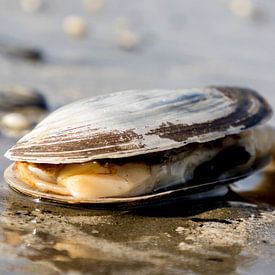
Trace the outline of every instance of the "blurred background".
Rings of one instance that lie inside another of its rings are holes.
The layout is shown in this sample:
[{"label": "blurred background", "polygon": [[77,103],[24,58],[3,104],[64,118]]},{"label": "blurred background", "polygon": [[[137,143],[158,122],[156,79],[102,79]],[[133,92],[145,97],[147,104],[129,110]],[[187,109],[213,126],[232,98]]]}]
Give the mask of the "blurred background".
[{"label": "blurred background", "polygon": [[53,108],[79,98],[126,89],[138,88],[142,89],[159,88],[186,88],[217,84],[238,85],[251,87],[264,94],[275,107],[275,99],[272,95],[275,85],[274,77],[275,69],[275,2],[268,0],[168,0],[142,0],[138,1],[116,0],[66,0],[61,1],[37,0],[0,0],[0,85],[16,84],[35,88],[46,96],[50,106]]}]

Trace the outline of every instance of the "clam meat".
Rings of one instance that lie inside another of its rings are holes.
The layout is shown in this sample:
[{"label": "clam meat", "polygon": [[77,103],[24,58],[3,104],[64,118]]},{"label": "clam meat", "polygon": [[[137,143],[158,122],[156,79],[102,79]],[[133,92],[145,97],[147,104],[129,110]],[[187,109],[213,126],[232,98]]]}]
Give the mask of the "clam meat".
[{"label": "clam meat", "polygon": [[140,200],[172,193],[175,191],[183,189],[193,184],[201,185],[211,182],[218,182],[237,175],[246,175],[256,161],[272,154],[275,143],[274,130],[269,126],[261,126],[271,117],[272,111],[265,99],[253,90],[235,87],[216,87],[175,90],[150,90],[143,91],[135,90],[119,92],[107,95],[85,99],[65,106],[52,113],[7,151],[6,157],[15,162],[5,171],[5,178],[12,188],[31,196],[49,199],[59,202],[78,203],[93,203]]}]

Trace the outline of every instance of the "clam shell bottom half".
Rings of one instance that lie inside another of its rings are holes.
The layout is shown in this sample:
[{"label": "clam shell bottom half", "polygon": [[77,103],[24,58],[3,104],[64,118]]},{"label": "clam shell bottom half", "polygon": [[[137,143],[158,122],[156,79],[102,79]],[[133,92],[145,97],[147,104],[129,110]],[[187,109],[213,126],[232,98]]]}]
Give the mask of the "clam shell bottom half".
[{"label": "clam shell bottom half", "polygon": [[81,205],[90,204],[98,208],[108,208],[112,207],[113,209],[128,208],[137,208],[160,204],[169,204],[181,200],[187,200],[189,201],[224,195],[228,191],[220,188],[249,176],[265,166],[270,162],[272,156],[266,156],[256,160],[252,165],[252,166],[245,171],[239,172],[226,177],[223,175],[218,179],[202,183],[190,182],[181,187],[180,185],[169,190],[160,190],[157,192],[139,196],[119,198],[104,198],[85,200],[80,200],[70,196],[55,195],[55,194],[41,192],[31,187],[20,180],[13,173],[13,164],[7,168],[4,174],[4,178],[12,189],[34,198],[64,204],[79,204]]}]

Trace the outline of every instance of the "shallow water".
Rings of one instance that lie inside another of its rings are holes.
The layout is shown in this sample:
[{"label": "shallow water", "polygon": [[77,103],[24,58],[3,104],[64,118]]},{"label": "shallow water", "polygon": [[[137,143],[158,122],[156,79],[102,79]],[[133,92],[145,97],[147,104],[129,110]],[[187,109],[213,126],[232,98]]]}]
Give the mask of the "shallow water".
[{"label": "shallow water", "polygon": [[[90,15],[81,8],[80,1],[59,1],[55,3],[47,2],[39,12],[29,14],[21,11],[18,1],[0,0],[0,38],[6,36],[40,48],[44,55],[44,62],[32,62],[0,53],[0,80],[2,84],[23,84],[37,88],[44,93],[53,109],[63,104],[79,98],[130,88],[168,88],[195,87],[213,84],[248,86],[260,91],[275,106],[274,83],[275,63],[274,50],[275,4],[271,1],[252,1],[255,10],[249,16],[239,17],[228,8],[230,1],[213,0],[206,3],[198,0],[170,1],[158,0],[129,2],[125,0],[109,0],[100,14]],[[275,236],[274,172],[272,170],[249,178],[239,184],[240,197],[229,192],[227,197],[189,206],[180,203],[153,211],[126,212],[71,208],[36,202],[9,189],[3,179],[0,184],[0,274],[60,274],[68,272],[72,274],[90,273],[97,274],[196,274],[274,274]],[[113,39],[114,22],[121,16],[129,18],[133,28],[141,37],[141,44],[134,51],[124,51],[116,46]],[[85,39],[77,40],[66,37],[60,27],[64,16],[73,13],[83,15],[89,25],[89,35]],[[0,135],[0,152],[1,156],[16,140]],[[10,162],[0,157],[1,173]]]}]

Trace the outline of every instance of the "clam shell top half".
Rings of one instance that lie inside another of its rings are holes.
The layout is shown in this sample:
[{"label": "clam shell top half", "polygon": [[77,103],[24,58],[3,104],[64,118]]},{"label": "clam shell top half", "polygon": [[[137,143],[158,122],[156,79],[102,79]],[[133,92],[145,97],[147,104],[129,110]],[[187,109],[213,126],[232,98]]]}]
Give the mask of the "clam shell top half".
[{"label": "clam shell top half", "polygon": [[236,133],[264,122],[271,116],[271,109],[267,103],[262,97],[252,90],[234,87],[210,87],[201,89],[171,90],[130,90],[82,100],[63,107],[54,112],[41,122],[35,129],[18,141],[5,155],[11,160],[55,164],[84,162],[97,159],[108,158],[120,158],[139,155],[181,147],[187,144],[197,142],[205,142],[223,137],[227,135]]}]

